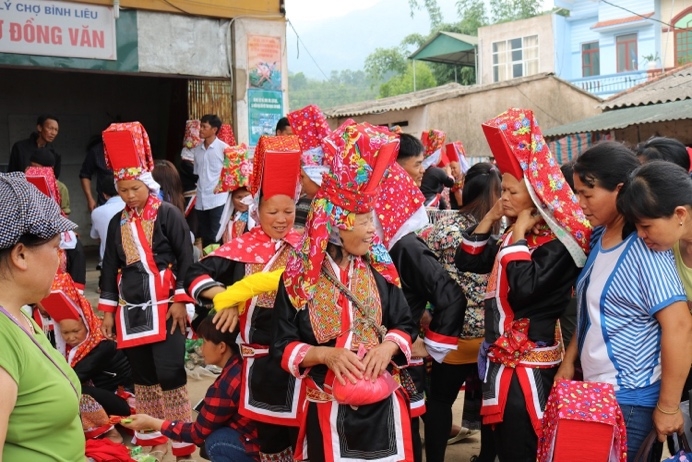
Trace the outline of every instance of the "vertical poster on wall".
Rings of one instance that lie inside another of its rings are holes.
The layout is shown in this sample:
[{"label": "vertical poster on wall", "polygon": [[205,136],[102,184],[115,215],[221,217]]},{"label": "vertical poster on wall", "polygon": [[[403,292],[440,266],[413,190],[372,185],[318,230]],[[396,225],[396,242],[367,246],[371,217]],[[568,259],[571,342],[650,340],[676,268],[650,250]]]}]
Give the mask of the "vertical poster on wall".
[{"label": "vertical poster on wall", "polygon": [[250,142],[250,146],[256,146],[259,140],[262,135],[274,135],[277,122],[283,115],[283,96],[281,91],[273,91],[254,89],[248,89],[248,95]]},{"label": "vertical poster on wall", "polygon": [[256,88],[266,90],[281,91],[282,75],[281,62],[281,37],[261,36],[250,35],[248,38],[248,68],[249,88]]},{"label": "vertical poster on wall", "polygon": [[256,146],[261,135],[274,135],[277,122],[283,115],[282,68],[282,42],[281,37],[253,35],[248,35],[248,97],[249,119],[249,138],[251,147]]}]

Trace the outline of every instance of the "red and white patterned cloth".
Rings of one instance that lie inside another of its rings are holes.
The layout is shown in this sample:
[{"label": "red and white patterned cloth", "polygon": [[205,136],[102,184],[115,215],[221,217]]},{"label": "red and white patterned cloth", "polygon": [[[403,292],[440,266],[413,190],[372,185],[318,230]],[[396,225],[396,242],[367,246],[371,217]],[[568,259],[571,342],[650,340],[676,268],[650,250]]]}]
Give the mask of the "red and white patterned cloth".
[{"label": "red and white patterned cloth", "polygon": [[616,400],[613,386],[607,383],[558,380],[549,395],[543,419],[542,435],[539,435],[538,462],[581,460],[599,460],[611,462],[625,462],[627,458],[626,430],[624,417]]}]

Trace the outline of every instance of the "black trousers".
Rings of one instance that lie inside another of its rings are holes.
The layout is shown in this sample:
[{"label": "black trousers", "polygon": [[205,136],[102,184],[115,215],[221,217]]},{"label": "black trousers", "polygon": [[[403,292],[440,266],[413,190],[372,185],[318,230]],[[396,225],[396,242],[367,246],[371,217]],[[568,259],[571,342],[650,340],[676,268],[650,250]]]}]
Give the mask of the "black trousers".
[{"label": "black trousers", "polygon": [[89,395],[100,404],[108,415],[125,416],[130,416],[130,407],[126,401],[114,393],[110,391],[90,386],[82,386],[82,394]]},{"label": "black trousers", "polygon": [[[496,425],[493,432],[495,445],[500,462],[535,462],[537,454],[537,438],[526,407],[526,402],[516,374],[513,374],[511,381],[502,423]],[[540,380],[537,386],[547,391],[551,389],[553,380],[558,368],[538,369]]]},{"label": "black trousers", "polygon": [[444,462],[446,448],[452,425],[452,405],[458,396],[460,388],[468,376],[477,372],[476,364],[452,365],[433,361],[430,380],[430,387],[426,403],[425,428],[425,450],[427,462]]},{"label": "black trousers", "polygon": [[259,422],[255,422],[258,434],[258,443],[260,447],[260,452],[267,454],[274,454],[279,453],[290,447],[295,448],[295,444],[298,436],[298,427],[284,426]]},{"label": "black trousers", "polygon": [[187,377],[184,365],[185,347],[185,337],[176,326],[175,333],[169,334],[173,322],[171,317],[166,323],[166,339],[160,342],[139,346],[132,347],[124,349],[130,364],[134,383],[138,385],[152,386],[159,384],[163,391],[174,390],[187,384]]},{"label": "black trousers", "polygon": [[199,234],[195,237],[201,237],[203,247],[216,243],[216,234],[218,233],[220,226],[220,220],[223,213],[224,205],[218,207],[206,210],[196,210],[198,230]]}]

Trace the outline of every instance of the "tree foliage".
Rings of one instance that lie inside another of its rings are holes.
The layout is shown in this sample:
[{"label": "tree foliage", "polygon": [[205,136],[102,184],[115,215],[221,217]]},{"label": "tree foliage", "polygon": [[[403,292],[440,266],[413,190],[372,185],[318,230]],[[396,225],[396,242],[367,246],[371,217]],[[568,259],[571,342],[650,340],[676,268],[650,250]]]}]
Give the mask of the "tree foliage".
[{"label": "tree foliage", "polygon": [[394,47],[390,48],[378,48],[365,58],[364,68],[368,78],[375,82],[379,82],[389,78],[393,74],[399,75],[405,73],[407,68],[407,60],[402,47]]},{"label": "tree foliage", "polygon": [[405,73],[394,76],[386,82],[379,86],[379,97],[385,97],[398,95],[408,93],[414,91],[414,76],[413,67],[415,64],[415,90],[421,90],[434,87],[438,84],[429,66],[425,63],[417,61],[409,64]]},{"label": "tree foliage", "polygon": [[378,96],[377,90],[373,88],[364,71],[341,70],[343,71],[332,71],[329,79],[325,81],[306,77],[302,72],[296,73],[289,73],[289,105],[291,109],[297,109],[310,104],[315,104],[324,109],[359,101],[374,99]]},{"label": "tree foliage", "polygon": [[431,30],[436,29],[442,22],[442,14],[438,4],[436,0],[409,0],[409,6],[411,13],[411,17],[414,17],[415,10],[419,10],[423,9],[426,10],[429,16],[431,25]]},{"label": "tree foliage", "polygon": [[534,0],[489,0],[491,15],[493,19],[493,23],[507,22],[516,20],[529,18],[538,15],[541,10],[541,6],[540,1]]}]

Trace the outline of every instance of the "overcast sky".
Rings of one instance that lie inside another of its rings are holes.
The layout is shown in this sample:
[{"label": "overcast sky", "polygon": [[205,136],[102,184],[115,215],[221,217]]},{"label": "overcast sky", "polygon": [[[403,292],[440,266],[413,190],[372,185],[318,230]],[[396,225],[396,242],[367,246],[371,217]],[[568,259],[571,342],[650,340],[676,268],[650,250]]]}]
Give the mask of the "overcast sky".
[{"label": "overcast sky", "polygon": [[[357,70],[362,69],[365,58],[378,47],[386,48],[399,45],[403,38],[412,33],[428,34],[430,27],[429,17],[424,10],[416,11],[412,19],[407,0],[352,0],[346,1],[324,0],[285,0],[286,8],[286,16],[296,30],[302,43],[298,50],[297,45],[297,36],[289,24],[287,28],[287,47],[289,71],[294,72],[304,72],[308,77],[324,79],[323,71],[328,77],[332,70],[341,70],[346,69]],[[457,0],[438,0],[445,22],[455,22],[458,18],[455,4]],[[552,0],[543,3],[552,8]],[[317,64],[309,57],[308,52],[313,56]]]}]

